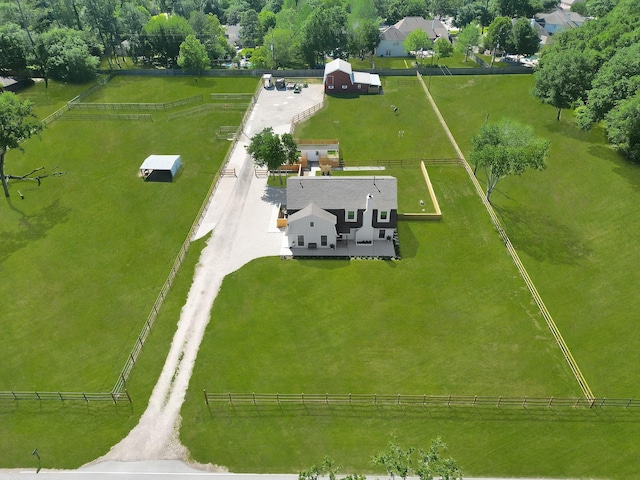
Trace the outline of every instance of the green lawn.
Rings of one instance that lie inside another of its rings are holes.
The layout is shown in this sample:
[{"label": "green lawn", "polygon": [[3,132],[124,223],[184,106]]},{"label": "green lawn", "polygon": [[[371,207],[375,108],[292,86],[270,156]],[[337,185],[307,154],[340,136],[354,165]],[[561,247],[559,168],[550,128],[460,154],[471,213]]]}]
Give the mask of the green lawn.
[{"label": "green lawn", "polygon": [[[24,143],[25,152],[8,151],[6,172],[18,174],[43,165],[67,173],[61,177],[44,179],[40,188],[33,182],[11,182],[11,198],[4,201],[1,216],[3,230],[0,236],[0,295],[8,300],[0,317],[0,349],[3,353],[3,367],[0,371],[0,390],[79,391],[110,391],[166,277],[230,143],[215,139],[216,126],[239,124],[244,112],[211,112],[178,121],[168,121],[164,112],[153,112],[154,122],[56,120],[40,136]],[[77,466],[108,450],[115,437],[121,437],[134,425],[157,378],[177,320],[179,307],[153,337],[159,342],[155,347],[144,346],[153,358],[141,358],[155,368],[135,369],[130,388],[135,401],[133,410],[101,406],[78,409],[51,404],[42,405],[0,403],[0,429],[2,466],[15,467],[30,464],[21,459],[22,452],[38,443],[56,451],[48,466]],[[176,79],[143,79],[143,92],[134,78],[117,78],[85,101],[164,102],[193,95],[198,86]],[[173,183],[143,182],[138,175],[138,167],[150,153],[179,153],[184,166]],[[214,80],[204,92],[253,91],[258,81],[237,83],[235,79]],[[89,441],[79,433],[92,431],[93,416],[99,416],[106,432]],[[51,105],[52,93],[30,89],[26,92],[36,104]],[[65,439],[71,434],[87,447],[67,450]],[[70,88],[68,96],[56,91],[56,102],[62,103],[79,92]],[[41,408],[42,414],[34,418],[30,413]],[[183,305],[185,292],[177,303]],[[20,200],[18,189],[26,199]]]},{"label": "green lawn", "polygon": [[[351,98],[327,96],[327,106],[310,119],[296,126],[295,137],[301,139],[310,138],[339,139],[341,154],[347,165],[365,165],[371,160],[438,158],[455,158],[455,153],[442,129],[438,125],[435,114],[430,108],[423,91],[415,77],[392,77],[383,79],[383,95],[365,95]],[[393,110],[392,105],[399,109],[396,115]]]},{"label": "green lawn", "polygon": [[[202,388],[210,392],[349,393],[407,393],[554,396],[579,396],[578,386],[463,171],[456,166],[428,167],[443,213],[442,223],[402,222],[399,226],[401,262],[257,260],[227,278],[216,303],[183,411],[182,437],[197,461],[222,464],[236,471],[299,471],[329,454],[350,471],[372,472],[368,458],[391,440],[407,445],[424,446],[441,434],[468,475],[604,478],[633,477],[639,449],[631,440],[640,434],[640,425],[634,412],[603,410],[412,409],[407,407],[267,406],[204,406]],[[633,269],[622,266],[637,264],[635,248],[621,230],[635,232],[639,225],[628,210],[637,205],[636,170],[603,145],[601,132],[581,133],[568,122],[555,122],[552,108],[541,105],[530,94],[532,77],[433,77],[432,92],[464,151],[468,152],[471,136],[488,117],[491,122],[507,115],[529,124],[553,142],[548,171],[503,180],[492,200],[596,396],[634,396],[633,369],[639,350],[633,334]],[[431,113],[412,109],[410,117],[419,128],[412,130],[402,113],[416,104],[428,110],[415,87],[387,78],[384,97],[330,98],[327,107],[295,131],[299,138],[339,138],[346,162],[388,158],[444,157],[453,156]],[[396,131],[405,128],[411,148],[401,146]],[[389,104],[399,105],[399,117],[382,114]]]},{"label": "green lawn", "polygon": [[[509,178],[500,183],[492,196],[492,202],[503,221],[513,242],[580,366],[595,395],[611,397],[639,397],[637,377],[630,366],[640,362],[640,338],[636,333],[636,313],[640,308],[640,298],[636,293],[637,273],[632,266],[640,262],[640,253],[634,240],[640,233],[640,222],[634,212],[640,199],[640,168],[623,159],[604,143],[603,130],[597,127],[588,133],[577,128],[570,113],[565,111],[560,122],[555,120],[555,108],[541,104],[527,95],[534,83],[530,76],[501,77],[434,79],[432,87],[435,98],[463,150],[469,152],[471,132],[476,131],[489,113],[489,119],[512,118],[533,126],[539,135],[551,140],[551,151],[547,169],[542,172],[528,172],[520,178]],[[461,109],[460,104],[474,103],[475,109]]]}]

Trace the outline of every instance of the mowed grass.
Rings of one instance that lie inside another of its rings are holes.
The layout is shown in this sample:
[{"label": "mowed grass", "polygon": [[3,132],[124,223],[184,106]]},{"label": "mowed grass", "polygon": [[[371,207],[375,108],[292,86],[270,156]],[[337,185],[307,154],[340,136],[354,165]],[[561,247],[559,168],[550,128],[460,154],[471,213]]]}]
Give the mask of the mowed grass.
[{"label": "mowed grass", "polygon": [[[637,473],[639,421],[634,411],[541,409],[413,409],[406,407],[273,406],[205,405],[201,389],[211,392],[334,393],[407,393],[554,396],[580,396],[575,382],[462,169],[451,167],[428,167],[444,215],[441,223],[401,222],[399,227],[401,262],[257,260],[227,278],[216,303],[183,411],[182,438],[197,461],[222,464],[235,471],[298,472],[329,454],[349,471],[374,472],[368,458],[392,441],[407,445],[426,446],[434,436],[442,435],[467,475],[593,478],[627,478]],[[547,177],[559,164],[569,167],[563,175],[577,184],[623,185],[636,177],[610,174],[633,171],[604,145],[597,131],[588,135],[554,122],[553,111],[530,97],[530,77],[433,78],[432,91],[464,151],[468,152],[471,136],[487,118],[513,117],[530,124],[554,142],[548,170],[502,181],[492,199],[588,380],[594,387],[594,361],[612,384],[621,379],[629,388],[594,392],[611,397],[634,394],[630,381],[637,352],[624,350],[612,337],[634,346],[632,308],[614,323],[623,328],[620,337],[602,325],[591,339],[577,330],[583,323],[563,321],[558,306],[569,312],[588,295],[598,297],[607,277],[587,276],[579,284],[587,290],[576,299],[566,287],[576,280],[583,259],[579,219],[564,227],[561,215],[573,214],[573,203],[567,200],[550,207],[560,196],[554,185],[556,177]],[[328,107],[302,126],[300,138],[327,138],[333,119],[339,119],[341,130],[359,120],[367,127],[335,135],[341,141],[358,160],[399,150],[384,134],[389,122],[366,122],[370,115],[347,100],[329,99]],[[611,166],[580,168],[583,153],[607,151],[617,168],[607,173]],[[420,125],[435,138],[428,146],[445,153],[448,148],[432,119]],[[611,254],[633,259],[632,241],[611,243]],[[616,197],[618,207],[632,208],[637,202],[633,196]],[[588,350],[609,352],[603,360],[589,360]],[[611,202],[603,188],[596,202]],[[622,298],[615,315],[627,310]],[[523,215],[535,205],[537,215]],[[591,299],[590,306],[599,304],[603,297]],[[375,103],[373,96],[357,100]],[[557,284],[566,291],[556,293]]]},{"label": "mowed grass", "polygon": [[[411,77],[392,77],[383,79],[383,94],[348,97],[337,97],[327,96],[325,108],[306,121],[296,126],[295,134],[296,138],[339,139],[341,154],[347,164],[365,164],[371,160],[436,158],[455,158],[455,153],[442,129],[438,125],[434,112],[430,108],[423,91],[417,80]],[[395,114],[392,106],[396,106],[398,110]]]},{"label": "mowed grass", "polygon": [[[634,265],[640,264],[640,254],[635,239],[640,233],[640,221],[635,212],[640,199],[640,168],[624,159],[605,143],[602,129],[598,127],[587,133],[578,129],[570,112],[564,111],[561,121],[556,121],[554,108],[540,103],[529,94],[534,82],[530,76],[514,77],[432,79],[434,97],[464,152],[469,152],[471,133],[476,132],[488,114],[490,122],[510,118],[532,126],[538,135],[546,138],[552,143],[547,169],[542,172],[527,172],[522,177],[508,178],[501,182],[492,196],[492,202],[519,253],[595,395],[610,397],[640,397],[637,374],[631,366],[640,362],[640,338],[637,334],[637,312],[640,308],[640,297],[636,294],[638,275]],[[464,104],[474,105],[474,109],[462,108]]]},{"label": "mowed grass", "polygon": [[[25,152],[7,152],[6,172],[23,173],[40,166],[65,172],[64,176],[44,178],[40,188],[33,182],[11,182],[11,198],[5,200],[0,217],[3,227],[0,237],[0,295],[6,299],[0,321],[0,349],[3,353],[3,367],[0,371],[0,391],[110,391],[169,271],[230,143],[214,139],[218,125],[238,125],[243,112],[211,112],[178,121],[167,121],[165,114],[153,112],[155,122],[99,121],[55,121],[37,138],[24,142]],[[155,350],[149,361],[156,369],[135,369],[129,388],[136,403],[133,411],[93,408],[80,411],[47,404],[37,422],[30,417],[32,406],[0,403],[0,437],[6,440],[1,466],[26,465],[19,459],[21,450],[32,449],[38,433],[48,432],[39,443],[48,445],[57,452],[49,466],[70,467],[92,460],[98,450],[104,453],[113,443],[113,436],[123,436],[141,412],[162,365],[177,319],[178,307],[155,347],[145,346],[145,351]],[[173,183],[143,182],[138,175],[138,166],[151,153],[181,153],[184,166]],[[93,414],[105,415],[105,428],[115,428],[88,442],[86,448],[62,452],[64,440],[74,428],[88,432]],[[174,98],[183,98],[192,94],[188,88],[180,92],[180,83],[173,80],[171,88],[164,88],[164,78],[145,82],[145,101],[164,102],[174,88]],[[120,94],[110,98],[128,103],[140,98],[134,78],[113,81]],[[240,85],[229,79],[224,90],[252,92],[257,83]],[[153,88],[166,92],[154,97]],[[21,201],[18,190],[26,197]]]}]

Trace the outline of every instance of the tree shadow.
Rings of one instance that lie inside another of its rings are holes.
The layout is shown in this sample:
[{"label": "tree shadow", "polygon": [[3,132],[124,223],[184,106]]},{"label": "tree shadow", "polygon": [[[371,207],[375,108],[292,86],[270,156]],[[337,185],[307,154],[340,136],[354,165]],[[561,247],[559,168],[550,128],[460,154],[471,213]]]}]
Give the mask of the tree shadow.
[{"label": "tree shadow", "polygon": [[411,227],[412,223],[411,221],[403,220],[402,222],[398,222],[398,239],[399,243],[398,247],[400,258],[415,258],[420,244]]},{"label": "tree shadow", "polygon": [[68,220],[72,208],[61,206],[59,200],[55,201],[50,205],[33,214],[28,215],[14,205],[11,198],[6,199],[7,206],[22,215],[18,222],[19,231],[15,232],[7,232],[0,234],[0,263],[2,263],[15,252],[27,246],[30,242],[38,240],[44,237],[51,228]]},{"label": "tree shadow", "polygon": [[580,234],[569,227],[558,222],[547,215],[521,206],[513,207],[497,206],[493,205],[494,209],[499,216],[508,233],[510,239],[516,250],[521,251],[538,261],[556,264],[573,265],[578,265],[583,257],[588,257],[593,252],[582,241]]},{"label": "tree shadow", "polygon": [[286,188],[282,188],[270,186],[267,186],[262,196],[262,200],[268,203],[276,205],[281,204],[286,204]]}]

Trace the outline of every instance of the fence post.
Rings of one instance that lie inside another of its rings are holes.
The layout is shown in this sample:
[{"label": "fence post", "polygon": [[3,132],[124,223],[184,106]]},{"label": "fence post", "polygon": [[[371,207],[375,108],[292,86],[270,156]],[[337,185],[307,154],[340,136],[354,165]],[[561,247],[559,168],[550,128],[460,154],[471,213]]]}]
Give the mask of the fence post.
[{"label": "fence post", "polygon": [[374,405],[377,405],[377,394],[374,394]]},{"label": "fence post", "polygon": [[38,392],[34,392],[36,396],[38,399],[39,400],[41,400],[40,396],[39,396]]},{"label": "fence post", "polygon": [[550,408],[552,404],[553,398],[555,397],[551,397],[548,404],[548,408]]},{"label": "fence post", "polygon": [[329,403],[329,395],[327,392],[325,395],[325,399],[327,406]]},{"label": "fence post", "polygon": [[353,394],[349,393],[349,403],[351,406],[352,402],[352,395]]},{"label": "fence post", "polygon": [[477,397],[477,395],[475,395],[474,398],[472,406],[474,406],[475,408]]},{"label": "fence post", "polygon": [[630,398],[625,407],[626,408],[628,408],[630,405],[632,401],[632,399]]},{"label": "fence post", "polygon": [[205,401],[206,404],[209,405],[208,397],[207,396],[206,389],[203,389],[203,393]]},{"label": "fence post", "polygon": [[397,397],[397,403],[399,406],[401,402],[400,399],[400,394],[398,394]]},{"label": "fence post", "polygon": [[304,393],[302,393],[301,396],[302,403],[304,406],[305,402],[304,397]]},{"label": "fence post", "polygon": [[451,403],[451,395],[449,395],[448,400],[447,406],[450,407]]},{"label": "fence post", "polygon": [[64,402],[64,399],[60,392],[57,392],[59,397],[60,397],[61,401]]},{"label": "fence post", "polygon": [[252,394],[253,402],[253,404],[256,405],[256,399],[254,391]]},{"label": "fence post", "polygon": [[280,402],[279,397],[279,393],[277,393],[276,396],[277,403],[279,406]]},{"label": "fence post", "polygon": [[82,394],[87,404],[88,402],[89,404],[88,398],[87,398],[85,393],[83,392]]},{"label": "fence post", "polygon": [[501,395],[498,399],[497,406],[497,408],[501,408],[500,407],[502,397]]},{"label": "fence post", "polygon": [[524,408],[526,408],[526,404],[527,398],[525,395],[522,406]]},{"label": "fence post", "polygon": [[228,395],[230,404],[232,404],[232,396],[230,392]]},{"label": "fence post", "polygon": [[423,394],[423,407],[426,403],[426,394]]},{"label": "fence post", "polygon": [[124,393],[125,393],[130,404],[132,403],[132,401],[127,388],[126,390],[125,388]]},{"label": "fence post", "polygon": [[110,392],[110,394],[115,405],[116,403],[117,405],[117,402],[115,396],[113,392]]}]

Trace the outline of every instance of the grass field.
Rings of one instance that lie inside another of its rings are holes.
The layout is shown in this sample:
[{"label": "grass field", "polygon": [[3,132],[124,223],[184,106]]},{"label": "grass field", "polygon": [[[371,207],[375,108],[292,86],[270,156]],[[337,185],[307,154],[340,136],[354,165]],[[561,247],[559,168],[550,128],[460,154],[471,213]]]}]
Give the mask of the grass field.
[{"label": "grass field", "polygon": [[[183,410],[182,438],[196,460],[224,465],[235,471],[296,472],[330,454],[348,471],[373,472],[369,457],[392,441],[423,447],[440,434],[467,475],[633,479],[637,474],[639,422],[636,412],[624,410],[369,407],[204,405],[201,391],[344,393],[407,393],[536,396],[579,396],[577,385],[463,171],[458,166],[428,167],[444,216],[440,223],[402,222],[399,227],[402,261],[283,261],[273,258],[257,260],[226,278],[212,316]],[[212,124],[224,121],[212,113],[182,122],[110,123],[55,122],[39,139],[27,141],[25,155],[13,151],[6,162],[14,172],[44,163],[69,173],[46,181],[41,188],[19,183],[26,200],[12,197],[2,215],[0,295],[11,300],[0,319],[0,349],[5,354],[0,389],[87,385],[104,390],[110,388],[202,199],[197,195],[213,177],[226,142],[214,142]],[[638,168],[624,161],[604,144],[601,130],[584,133],[575,128],[569,115],[557,123],[553,109],[530,97],[531,77],[433,77],[432,93],[464,152],[468,152],[472,135],[484,121],[510,117],[529,124],[553,143],[548,170],[503,180],[492,196],[492,202],[596,396],[637,397],[638,337],[635,332],[637,250],[633,241],[640,227],[634,212],[640,196]],[[33,464],[32,449],[37,445],[45,467],[74,467],[101,455],[136,423],[161,368],[203,241],[195,243],[130,381],[133,406],[0,403],[0,463],[9,468]],[[347,163],[390,158],[450,158],[454,154],[414,79],[385,79],[384,95],[349,99],[328,98],[327,107],[299,128],[297,138],[339,138]],[[85,100],[104,102],[164,102],[197,94],[201,86],[192,79],[121,79]],[[174,184],[145,184],[135,175],[146,149],[181,147],[186,166]],[[42,116],[66,102],[63,88],[43,99]],[[401,179],[420,172],[415,164],[393,172]],[[28,92],[37,102],[39,84]]]},{"label": "grass field", "polygon": [[[486,216],[464,173],[455,167],[428,168],[443,211],[442,223],[402,222],[399,227],[402,261],[397,263],[258,260],[227,278],[215,306],[184,409],[182,437],[197,460],[219,463],[238,471],[299,471],[329,454],[350,471],[373,471],[368,459],[390,441],[422,446],[442,434],[469,475],[623,478],[634,475],[638,448],[628,443],[640,433],[637,415],[628,411],[587,411],[414,410],[408,407],[246,406],[205,406],[201,389],[211,392],[347,393],[352,392],[506,395],[579,395],[576,384]],[[606,272],[596,270],[577,278],[590,251],[585,251],[582,226],[600,223],[589,210],[574,214],[576,204],[609,205],[611,192],[594,188],[595,182],[622,189],[625,195],[616,198],[615,207],[624,211],[635,206],[635,166],[627,164],[603,144],[600,131],[584,134],[567,122],[555,123],[552,110],[530,97],[531,77],[433,78],[433,94],[465,152],[469,150],[471,136],[486,119],[515,118],[530,125],[553,142],[548,171],[503,180],[493,200],[547,304],[596,394],[611,397],[637,395],[628,364],[636,360],[633,313],[621,296],[631,294],[633,271],[627,268],[621,275],[629,287],[619,294],[615,311],[602,284],[618,285],[617,270]],[[398,83],[398,97],[387,81],[384,97],[329,98],[328,107],[295,131],[300,138],[340,138],[346,160],[429,156],[422,147],[445,153],[449,148],[428,113],[414,122],[431,135],[429,143],[410,142],[415,150],[404,149],[395,134],[407,100],[418,105],[419,97],[409,85]],[[612,208],[605,224],[614,231],[600,243],[612,249],[598,264],[617,256],[628,261],[636,256],[633,244],[615,235],[623,226]],[[580,307],[579,301],[588,302],[595,316],[602,301],[609,307],[607,324],[562,316]],[[583,198],[560,193],[564,177],[582,188]],[[389,103],[401,105],[398,119],[382,114]],[[577,282],[585,291],[579,296],[568,286]],[[576,176],[576,160],[590,157]],[[609,152],[603,164],[593,153]],[[266,283],[273,298],[263,292]]]},{"label": "grass field", "polygon": [[[56,120],[37,138],[24,143],[25,152],[8,152],[6,172],[19,173],[44,165],[67,173],[59,178],[45,178],[40,188],[33,182],[11,182],[11,198],[3,202],[0,244],[0,295],[7,300],[0,321],[0,349],[3,353],[3,367],[0,371],[0,390],[81,391],[110,391],[168,273],[230,143],[214,139],[217,125],[239,125],[243,112],[211,112],[178,121],[168,121],[164,112],[153,112],[154,122]],[[87,417],[59,406],[46,406],[37,420],[23,416],[32,407],[0,403],[0,434],[7,448],[2,448],[2,466],[21,466],[20,451],[34,445],[34,430],[61,433],[47,436],[43,443],[56,449],[55,466],[76,466],[93,458],[96,451],[106,452],[115,434],[121,436],[133,425],[160,370],[136,370],[130,390],[139,394],[134,413],[99,407],[88,415],[100,415],[112,429],[88,448],[59,453],[66,443],[61,441],[72,428],[88,428]],[[234,79],[189,82],[184,79],[141,79],[119,77],[84,101],[131,102],[164,102],[193,95],[195,91],[204,92],[254,91],[257,82]],[[139,164],[151,153],[181,153],[184,166],[174,183],[143,182],[138,175]],[[44,91],[38,84],[26,93],[38,106],[40,98],[45,105],[37,110],[40,115],[51,113],[48,105],[61,104],[79,92],[69,88],[66,99],[61,90]],[[162,362],[175,325],[175,316],[168,324],[152,362]],[[57,414],[61,411],[77,417],[75,422]],[[33,430],[22,422],[35,422]],[[23,192],[26,200],[21,200],[16,191]]]}]

